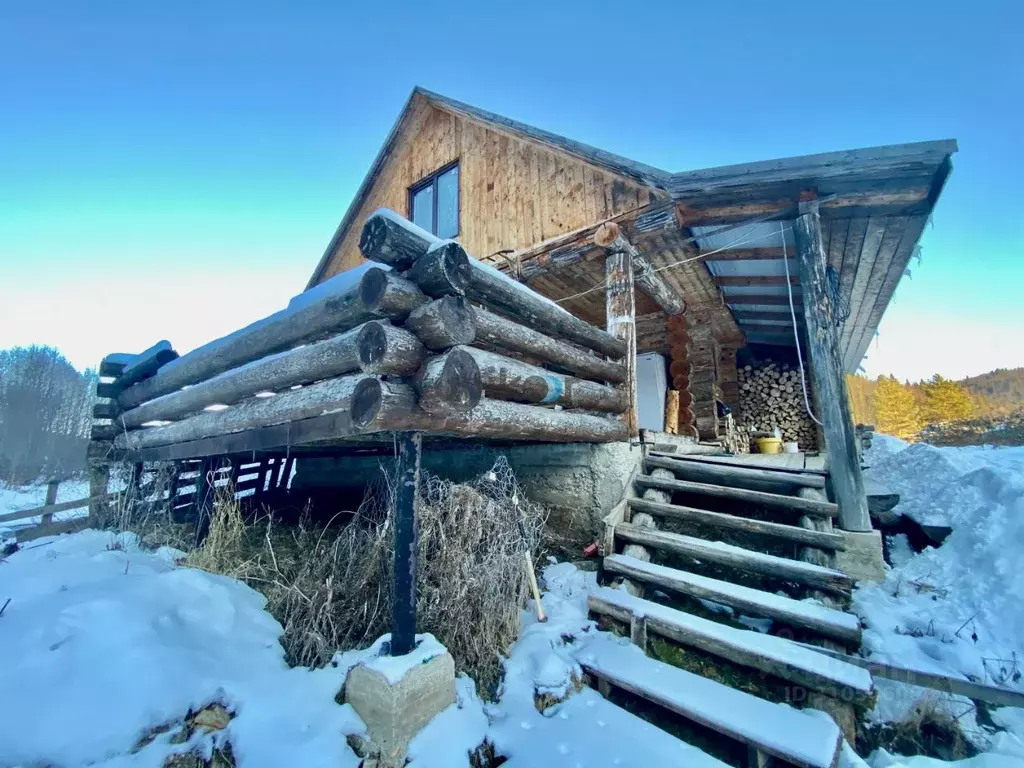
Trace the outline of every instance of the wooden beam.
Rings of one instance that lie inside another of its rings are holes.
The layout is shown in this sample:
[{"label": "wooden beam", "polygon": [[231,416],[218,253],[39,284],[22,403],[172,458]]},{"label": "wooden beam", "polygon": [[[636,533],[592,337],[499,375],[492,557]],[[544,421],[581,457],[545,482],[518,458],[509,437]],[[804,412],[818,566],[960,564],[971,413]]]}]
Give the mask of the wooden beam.
[{"label": "wooden beam", "polygon": [[358,383],[367,378],[367,374],[357,373],[326,380],[295,390],[289,390],[272,398],[248,400],[225,410],[205,412],[166,426],[137,430],[117,435],[114,446],[120,450],[135,451],[145,448],[174,443],[191,441],[309,418],[333,410],[347,410]]},{"label": "wooden beam", "polygon": [[[784,306],[788,308],[789,304],[789,300],[787,296],[782,294],[763,294],[741,295],[734,295],[724,294],[724,300],[726,304],[739,306],[748,305],[761,305]],[[793,295],[794,306],[799,310],[802,306],[802,295]]]},{"label": "wooden beam", "polygon": [[560,374],[492,352],[468,347],[464,350],[475,358],[480,371],[483,387],[488,396],[508,400],[532,403],[563,405],[567,407],[615,413],[622,413],[629,405],[626,393],[614,387]]},{"label": "wooden beam", "polygon": [[482,308],[475,308],[474,313],[477,340],[488,344],[555,364],[584,378],[600,380],[618,384],[626,380],[627,372],[624,366],[603,359],[584,349],[542,334],[526,326],[494,314]]},{"label": "wooden beam", "polygon": [[725,486],[733,486],[769,492],[788,492],[798,487],[825,488],[825,477],[813,474],[801,474],[776,472],[769,469],[757,469],[711,462],[693,462],[662,456],[649,455],[646,459],[647,466],[668,469],[683,478],[704,483],[715,483]]},{"label": "wooden beam", "polygon": [[[785,321],[787,324],[791,322],[791,316],[787,307],[779,311],[751,310],[744,311],[739,309],[733,312],[734,318],[739,322],[763,320],[774,320]],[[802,316],[798,314],[798,321],[802,322]]]},{"label": "wooden beam", "polygon": [[[784,275],[770,275],[768,276],[714,276],[715,282],[720,286],[749,286],[780,285],[785,286],[787,281]],[[800,280],[795,276],[791,276],[789,282],[794,285],[798,285]]]},{"label": "wooden beam", "polygon": [[[752,247],[750,248],[730,248],[726,250],[717,251],[704,257],[704,261],[726,261],[749,260],[781,260],[784,256],[782,247]],[[788,249],[789,258],[793,257],[792,249]]]},{"label": "wooden beam", "polygon": [[633,264],[629,254],[623,251],[609,252],[606,258],[606,320],[608,333],[622,343],[626,349],[624,361],[627,372],[627,379],[623,386],[627,394],[628,407],[623,418],[628,437],[633,438],[639,435],[637,406],[635,301],[633,277]]},{"label": "wooden beam", "polygon": [[[517,282],[495,269],[474,259],[471,260],[472,276],[466,289],[467,298],[514,318],[538,330],[586,347],[606,356],[618,359],[627,355],[627,347],[624,342],[573,315],[556,304],[523,284]],[[635,347],[629,347],[630,355]]]},{"label": "wooden beam", "polygon": [[686,308],[685,301],[672,286],[668,284],[661,273],[655,271],[651,264],[625,236],[617,224],[609,222],[596,229],[593,243],[605,249],[606,254],[617,252],[626,253],[632,261],[634,284],[652,299],[657,306],[669,316],[682,314]]},{"label": "wooden beam", "polygon": [[48,504],[38,507],[22,510],[0,515],[0,523],[21,520],[39,516],[47,517],[59,512],[85,507],[94,502],[105,501],[117,495],[113,493],[104,493],[70,501]]},{"label": "wooden beam", "polygon": [[845,530],[866,532],[872,529],[857,448],[847,389],[837,340],[836,315],[826,271],[827,264],[822,242],[817,200],[800,203],[800,214],[794,223],[799,269],[806,299],[804,315],[808,330],[809,362],[818,395],[819,413],[823,423],[834,495],[840,509],[839,524]]},{"label": "wooden beam", "polygon": [[692,494],[743,502],[755,505],[787,510],[818,517],[835,517],[838,512],[836,505],[826,501],[818,502],[796,496],[699,482],[646,476],[639,476],[636,484],[641,487],[659,488],[671,492]]}]

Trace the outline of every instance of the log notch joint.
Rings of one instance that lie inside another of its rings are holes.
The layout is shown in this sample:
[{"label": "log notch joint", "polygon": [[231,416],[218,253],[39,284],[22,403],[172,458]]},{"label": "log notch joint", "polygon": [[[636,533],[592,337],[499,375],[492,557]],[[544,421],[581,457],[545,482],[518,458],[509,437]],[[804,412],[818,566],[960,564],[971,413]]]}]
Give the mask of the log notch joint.
[{"label": "log notch joint", "polygon": [[871,525],[854,433],[854,429],[837,337],[836,312],[826,272],[827,263],[823,247],[817,199],[801,202],[794,228],[800,277],[804,298],[804,313],[807,329],[812,377],[816,386],[835,497],[840,509],[839,521],[842,528],[851,531],[871,531]]},{"label": "log notch joint", "polygon": [[593,243],[605,249],[606,253],[624,253],[631,259],[634,282],[646,294],[669,316],[681,315],[686,309],[686,303],[678,293],[651,264],[625,236],[615,222],[606,222],[596,230]]}]

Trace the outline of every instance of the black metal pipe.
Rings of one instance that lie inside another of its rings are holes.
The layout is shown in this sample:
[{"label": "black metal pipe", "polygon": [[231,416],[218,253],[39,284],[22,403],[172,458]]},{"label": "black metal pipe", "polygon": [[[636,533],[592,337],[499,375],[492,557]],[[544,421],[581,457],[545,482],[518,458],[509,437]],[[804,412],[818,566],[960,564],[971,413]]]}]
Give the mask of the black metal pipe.
[{"label": "black metal pipe", "polygon": [[415,646],[416,618],[416,563],[417,541],[416,504],[419,479],[422,435],[418,432],[405,432],[397,435],[399,453],[398,458],[395,499],[394,578],[393,614],[390,652],[393,657],[411,653]]}]

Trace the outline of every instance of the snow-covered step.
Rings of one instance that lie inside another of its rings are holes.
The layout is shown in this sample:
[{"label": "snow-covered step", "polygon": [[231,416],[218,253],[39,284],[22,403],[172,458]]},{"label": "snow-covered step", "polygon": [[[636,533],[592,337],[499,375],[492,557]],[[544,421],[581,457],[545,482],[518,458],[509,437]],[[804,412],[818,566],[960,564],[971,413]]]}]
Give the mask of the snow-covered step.
[{"label": "snow-covered step", "polygon": [[[652,515],[735,530],[803,544],[823,549],[840,550],[845,548],[843,536],[835,533],[803,528],[799,526],[777,523],[685,506],[634,498],[627,501],[632,510],[646,512]],[[645,478],[637,477],[637,482]]]},{"label": "snow-covered step", "polygon": [[796,513],[820,517],[836,517],[838,513],[838,506],[831,502],[783,494],[688,480],[676,480],[645,475],[638,475],[635,479],[636,485],[675,492],[682,492],[789,510]]},{"label": "snow-covered step", "polygon": [[640,527],[627,523],[618,523],[614,529],[616,538],[699,560],[797,583],[820,589],[843,594],[853,588],[854,580],[843,572],[809,563],[775,556],[720,542],[708,541],[689,536]]},{"label": "snow-covered step", "polygon": [[646,460],[647,467],[657,467],[669,469],[681,478],[707,483],[774,492],[792,492],[801,487],[825,488],[825,478],[816,474],[802,474],[778,472],[767,469],[756,469],[734,466],[718,463],[695,462],[665,457],[647,455]]},{"label": "snow-covered step", "polygon": [[626,768],[630,766],[685,766],[695,768],[729,768],[726,764],[607,700],[590,688],[586,688],[555,707],[555,711],[547,717],[529,715],[528,719],[515,717],[493,723],[489,733],[498,751],[507,756],[506,768],[538,768],[544,766],[586,766],[590,768]]},{"label": "snow-covered step", "polygon": [[644,656],[637,647],[604,635],[580,648],[574,657],[586,672],[763,753],[804,768],[832,768],[843,740],[840,731],[831,720],[767,701],[700,676]]},{"label": "snow-covered step", "polygon": [[871,675],[867,670],[817,652],[786,639],[720,624],[655,602],[635,597],[622,590],[603,587],[589,595],[588,604],[590,612],[609,616],[618,621],[635,624],[644,622],[647,633],[653,633],[687,647],[691,647],[842,700],[868,704],[873,688]]},{"label": "snow-covered step", "polygon": [[[648,456],[674,459],[687,462],[695,462],[701,464],[724,465],[728,467],[736,467],[761,470],[777,473],[801,475],[815,475],[826,478],[830,475],[826,469],[819,469],[770,463],[763,461],[755,461],[751,456],[745,460],[736,456],[723,455],[719,456],[711,455],[684,454],[655,450],[650,450]],[[777,455],[772,459],[790,459],[789,455],[782,457]]]},{"label": "snow-covered step", "polygon": [[837,640],[849,646],[858,647],[861,642],[860,622],[856,616],[809,601],[802,601],[648,562],[626,555],[616,554],[604,558],[603,563],[605,570],[673,592],[726,605],[744,614],[771,619],[786,625],[807,629],[823,636]]}]

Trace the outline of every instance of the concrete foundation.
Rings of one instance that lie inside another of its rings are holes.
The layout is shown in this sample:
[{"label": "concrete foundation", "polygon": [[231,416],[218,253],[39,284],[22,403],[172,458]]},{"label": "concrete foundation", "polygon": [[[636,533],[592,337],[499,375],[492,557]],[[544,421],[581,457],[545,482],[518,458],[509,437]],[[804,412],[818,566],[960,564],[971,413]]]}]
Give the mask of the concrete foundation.
[{"label": "concrete foundation", "polygon": [[886,567],[883,555],[881,532],[874,530],[866,532],[839,531],[843,537],[846,549],[836,552],[836,567],[858,581],[870,581],[879,582],[885,579]]},{"label": "concrete foundation", "polygon": [[410,665],[398,681],[389,680],[387,675],[367,664],[360,664],[351,670],[345,683],[345,701],[352,705],[366,726],[371,743],[370,752],[380,768],[398,768],[405,764],[409,743],[430,720],[456,701],[454,663],[449,653],[440,653],[420,663]]},{"label": "concrete foundation", "polygon": [[[586,525],[595,536],[600,530],[600,521],[621,498],[630,474],[640,461],[641,448],[626,442],[596,444],[584,443],[556,444],[550,443],[503,447],[480,445],[463,448],[432,449],[424,445],[422,460],[422,470],[456,482],[475,479],[491,468],[500,454],[506,457],[527,498],[551,508],[552,514],[549,525],[566,528]],[[330,488],[360,490],[377,476],[382,466],[391,467],[393,457],[299,458],[292,488],[302,490]]]}]

